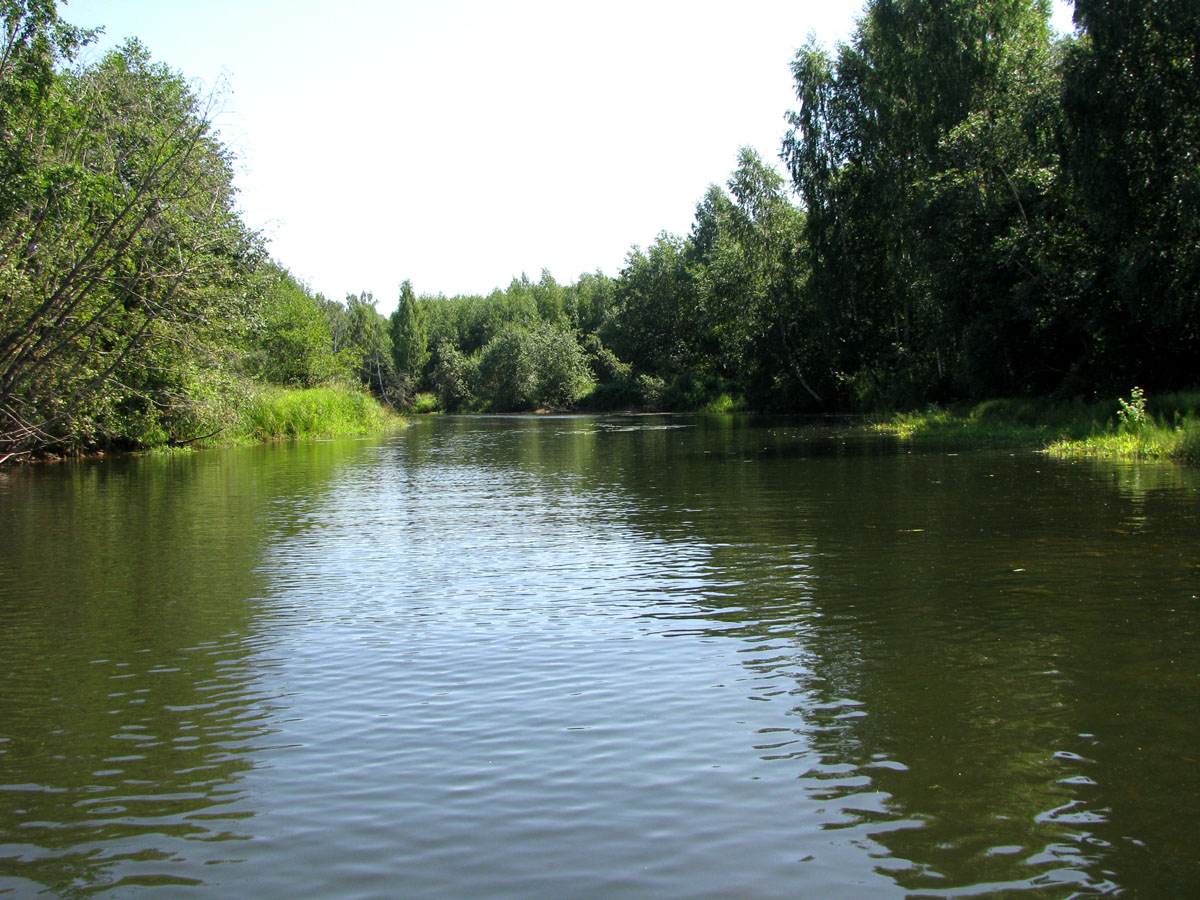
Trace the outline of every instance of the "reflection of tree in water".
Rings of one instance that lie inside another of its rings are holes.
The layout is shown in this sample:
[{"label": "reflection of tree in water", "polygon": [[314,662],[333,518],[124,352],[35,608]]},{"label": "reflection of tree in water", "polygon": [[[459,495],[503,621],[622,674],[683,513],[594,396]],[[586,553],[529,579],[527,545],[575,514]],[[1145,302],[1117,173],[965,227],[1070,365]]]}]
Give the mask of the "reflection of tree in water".
[{"label": "reflection of tree in water", "polygon": [[216,454],[77,465],[61,470],[13,472],[0,485],[0,559],[0,720],[0,887],[22,891],[38,884],[60,896],[81,896],[105,886],[196,884],[204,864],[237,858],[238,822],[256,812],[238,785],[272,732],[272,698],[257,693],[256,655],[266,648],[255,634],[256,598],[263,590],[255,571],[266,538],[262,504],[275,496],[298,496],[333,460],[311,460],[289,471],[287,454],[264,457],[254,461]]},{"label": "reflection of tree in water", "polygon": [[[221,842],[240,839],[236,820],[251,815],[236,784],[253,760],[243,749],[269,735],[269,713],[255,708],[254,676],[244,658],[249,648],[239,639],[204,641],[165,655],[159,647],[126,664],[95,660],[91,676],[67,686],[57,677],[27,687],[20,698],[26,710],[17,727],[6,727],[5,773],[14,783],[4,794],[4,841],[13,855],[0,868],[5,875],[47,885],[64,897],[85,884],[192,883],[190,878],[175,879],[168,864],[195,854],[181,840]],[[53,663],[74,672],[89,661],[58,653]]]},{"label": "reflection of tree in water", "polygon": [[1146,886],[1177,893],[1200,879],[1190,840],[1200,822],[1186,798],[1198,795],[1197,607],[1195,569],[1182,546],[1198,546],[1184,507],[1195,495],[1130,489],[1129,475],[1118,477],[1119,494],[1105,489],[1086,467],[998,455],[919,455],[881,459],[855,454],[833,434],[808,453],[785,428],[706,428],[703,419],[688,438],[669,431],[587,435],[595,450],[577,470],[569,451],[530,434],[549,471],[582,474],[582,485],[602,493],[613,485],[621,519],[658,539],[701,542],[710,549],[712,574],[702,598],[713,632],[743,640],[755,698],[787,705],[800,724],[763,733],[757,749],[765,760],[799,766],[812,798],[829,806],[829,829],[865,830],[903,867],[887,869],[903,888],[928,894],[982,886],[1054,896]]}]

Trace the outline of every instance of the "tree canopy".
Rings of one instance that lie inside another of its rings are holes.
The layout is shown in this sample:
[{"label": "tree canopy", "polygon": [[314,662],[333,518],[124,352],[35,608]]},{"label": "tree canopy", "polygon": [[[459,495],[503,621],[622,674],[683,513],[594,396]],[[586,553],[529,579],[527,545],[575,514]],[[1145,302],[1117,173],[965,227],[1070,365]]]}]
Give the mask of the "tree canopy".
[{"label": "tree canopy", "polygon": [[647,247],[633,246],[616,276],[586,272],[572,284],[521,275],[486,296],[421,295],[403,281],[394,313],[383,315],[370,291],[329,301],[271,259],[237,214],[231,155],[211,129],[210,102],[135,40],[86,64],[76,60],[93,35],[64,23],[51,0],[0,0],[0,455],[41,449],[149,444],[210,427],[256,382],[301,388],[338,380],[360,384],[385,402],[407,408],[425,394],[446,411],[590,407],[694,408],[736,401],[756,409],[819,410],[918,405],[937,400],[1028,394],[1076,395],[1118,389],[1170,390],[1196,385],[1200,339],[1200,13],[1194,0],[1077,0],[1075,36],[1051,33],[1048,0],[867,0],[851,40],[830,49],[810,39],[791,60],[796,100],[780,149],[784,175],[750,148],[740,151],[727,182],[703,191],[688,235],[662,233]]}]

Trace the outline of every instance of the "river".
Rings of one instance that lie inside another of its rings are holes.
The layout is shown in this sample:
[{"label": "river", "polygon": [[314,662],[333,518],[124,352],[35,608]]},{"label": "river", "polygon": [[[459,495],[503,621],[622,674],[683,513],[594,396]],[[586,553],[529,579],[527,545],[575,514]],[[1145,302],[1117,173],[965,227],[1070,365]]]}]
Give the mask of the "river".
[{"label": "river", "polygon": [[1058,460],[1027,452],[922,450],[789,420],[742,417],[426,417],[389,436],[14,468],[0,472],[0,896],[205,898],[617,898],[1182,897],[1200,895],[1200,473],[1175,466]]}]

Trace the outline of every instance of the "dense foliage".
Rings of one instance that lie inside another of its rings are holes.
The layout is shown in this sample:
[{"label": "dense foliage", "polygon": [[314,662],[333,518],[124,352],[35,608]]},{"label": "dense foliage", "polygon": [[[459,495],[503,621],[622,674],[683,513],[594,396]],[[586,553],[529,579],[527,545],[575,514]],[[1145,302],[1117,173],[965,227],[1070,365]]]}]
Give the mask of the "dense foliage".
[{"label": "dense foliage", "polygon": [[703,193],[689,235],[661,234],[649,247],[633,247],[617,277],[586,273],[573,284],[521,277],[486,296],[418,296],[407,280],[389,317],[368,291],[336,302],[314,294],[266,255],[237,215],[229,154],[212,131],[204,100],[135,41],[87,65],[74,62],[91,35],[62,23],[51,0],[0,0],[5,29],[0,54],[0,456],[40,449],[184,442],[224,426],[263,384],[303,390],[331,383],[354,384],[398,408],[504,411],[578,407],[820,409],[919,406],[931,401],[1020,395],[1111,396],[1136,384],[1153,393],[1193,387],[1200,379],[1200,9],[1195,0],[1078,0],[1072,37],[1052,34],[1047,0],[867,0],[852,40],[831,50],[810,39],[791,62],[797,99],[780,154],[788,180],[751,150],[742,150],[727,184]]},{"label": "dense foliage", "polygon": [[[35,452],[184,443],[237,426],[240,415],[256,408],[256,391],[264,383],[306,388],[379,368],[378,312],[343,308],[314,296],[282,268],[266,259],[258,239],[237,215],[230,154],[211,129],[208,105],[178,73],[152,60],[147,49],[134,40],[88,64],[75,64],[78,52],[94,36],[62,22],[51,0],[2,0],[3,35],[0,50],[0,460]],[[334,321],[347,317],[352,324],[340,345],[333,340]]]},{"label": "dense foliage", "polygon": [[[648,248],[633,247],[617,279],[589,276],[575,285],[521,281],[488,297],[421,298],[429,316],[429,365],[414,383],[437,392],[444,408],[529,408],[565,400],[596,407],[695,408],[739,398],[752,408],[811,409],[918,406],[930,401],[1016,395],[1109,396],[1135,383],[1153,391],[1178,390],[1200,381],[1200,92],[1200,7],[1194,1],[1079,0],[1073,37],[1052,34],[1047,0],[869,0],[852,40],[831,51],[810,39],[792,61],[797,99],[781,153],[794,191],[753,151],[743,150],[725,189],[714,186],[701,198],[690,235],[663,234]],[[598,388],[551,396],[512,389],[484,373],[484,347],[505,329],[529,332],[538,321],[580,344]]]},{"label": "dense foliage", "polygon": [[1058,42],[1047,31],[1048,4],[1039,0],[964,0],[935,4],[910,0],[869,2],[854,41],[832,56],[811,43],[798,54],[794,66],[800,108],[793,115],[784,155],[806,209],[812,281],[808,299],[841,319],[837,366],[859,396],[906,404],[946,396],[1108,390],[1137,381],[1162,389],[1194,384],[1197,374],[1196,196],[1200,185],[1196,125],[1200,101],[1195,65],[1200,8],[1193,2],[1079,2],[1075,12],[1080,35]]},{"label": "dense foliage", "polygon": [[229,345],[246,297],[239,287],[255,257],[253,243],[234,212],[228,155],[209,133],[202,105],[176,74],[152,62],[144,48],[133,41],[92,65],[55,74],[52,64],[86,36],[57,24],[50,9],[30,2],[28,11],[5,4],[7,30],[1,64],[3,194],[0,198],[0,442],[16,450],[119,433],[143,434],[178,420],[193,397],[207,392],[215,370],[208,360]]}]

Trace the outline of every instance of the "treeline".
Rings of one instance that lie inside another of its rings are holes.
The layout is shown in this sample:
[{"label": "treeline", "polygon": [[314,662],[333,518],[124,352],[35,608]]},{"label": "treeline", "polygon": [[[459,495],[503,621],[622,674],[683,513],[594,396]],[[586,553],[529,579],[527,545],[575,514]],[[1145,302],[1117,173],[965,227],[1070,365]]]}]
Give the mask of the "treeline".
[{"label": "treeline", "polygon": [[725,190],[714,187],[701,199],[690,235],[663,234],[647,249],[634,248],[617,279],[589,276],[574,285],[519,281],[489,297],[421,298],[406,316],[406,340],[420,348],[396,360],[402,381],[435,393],[443,408],[515,409],[568,403],[683,408],[740,402],[757,409],[909,408],[936,400],[1028,395],[1086,396],[1142,388],[1166,392],[1200,383],[1200,6],[1195,0],[1078,0],[1075,36],[1053,35],[1048,0],[870,0],[851,41],[830,51],[811,40],[792,61],[797,101],[781,153],[790,185],[751,151],[743,151]]},{"label": "treeline", "polygon": [[906,405],[932,398],[1127,391],[1134,384],[1159,392],[1200,383],[1200,42],[1200,4],[1193,0],[1076,0],[1077,38],[1050,38],[1047,0],[951,0],[939,3],[881,0],[868,4],[855,39],[831,54],[810,42],[793,62],[799,106],[785,144],[785,160],[807,215],[803,235],[810,277],[800,306],[820,327],[806,346],[809,366],[832,391],[844,384],[855,397]]},{"label": "treeline", "polygon": [[797,362],[801,335],[794,317],[796,290],[803,285],[801,245],[803,216],[787,199],[783,179],[751,150],[743,150],[728,193],[713,186],[698,207],[696,225],[687,239],[663,233],[648,249],[633,247],[618,278],[588,273],[573,284],[561,285],[545,270],[536,283],[522,277],[487,296],[415,296],[406,283],[389,329],[399,396],[412,398],[425,391],[440,409],[505,411],[563,407],[668,409],[725,408],[734,402],[793,407],[828,401],[813,392]]},{"label": "treeline", "polygon": [[[0,461],[35,453],[184,444],[242,424],[270,385],[354,384],[366,367],[376,310],[325,302],[268,259],[259,236],[247,229],[237,212],[230,153],[211,129],[210,107],[179,74],[153,59],[136,40],[91,62],[80,61],[95,35],[62,22],[52,0],[1,0],[3,32],[0,50]],[[363,409],[352,397],[343,397],[342,408]]]},{"label": "treeline", "polygon": [[688,235],[661,234],[648,248],[633,247],[617,277],[587,273],[571,284],[521,277],[487,296],[418,296],[405,281],[394,314],[383,316],[369,292],[334,302],[312,292],[269,256],[237,214],[230,154],[213,131],[204,98],[135,41],[90,62],[80,52],[95,36],[60,21],[53,0],[0,0],[0,457],[44,450],[184,443],[228,427],[267,386],[353,385],[398,408],[487,411],[576,408],[821,410],[914,407],[931,401],[1019,395],[1081,396],[1181,389],[1200,384],[1200,0],[1077,0],[1075,36],[1052,35],[1047,0],[868,0],[852,41],[829,50],[811,40],[792,61],[797,103],[781,147],[786,179],[753,151],[743,150],[727,183],[702,195]]}]

